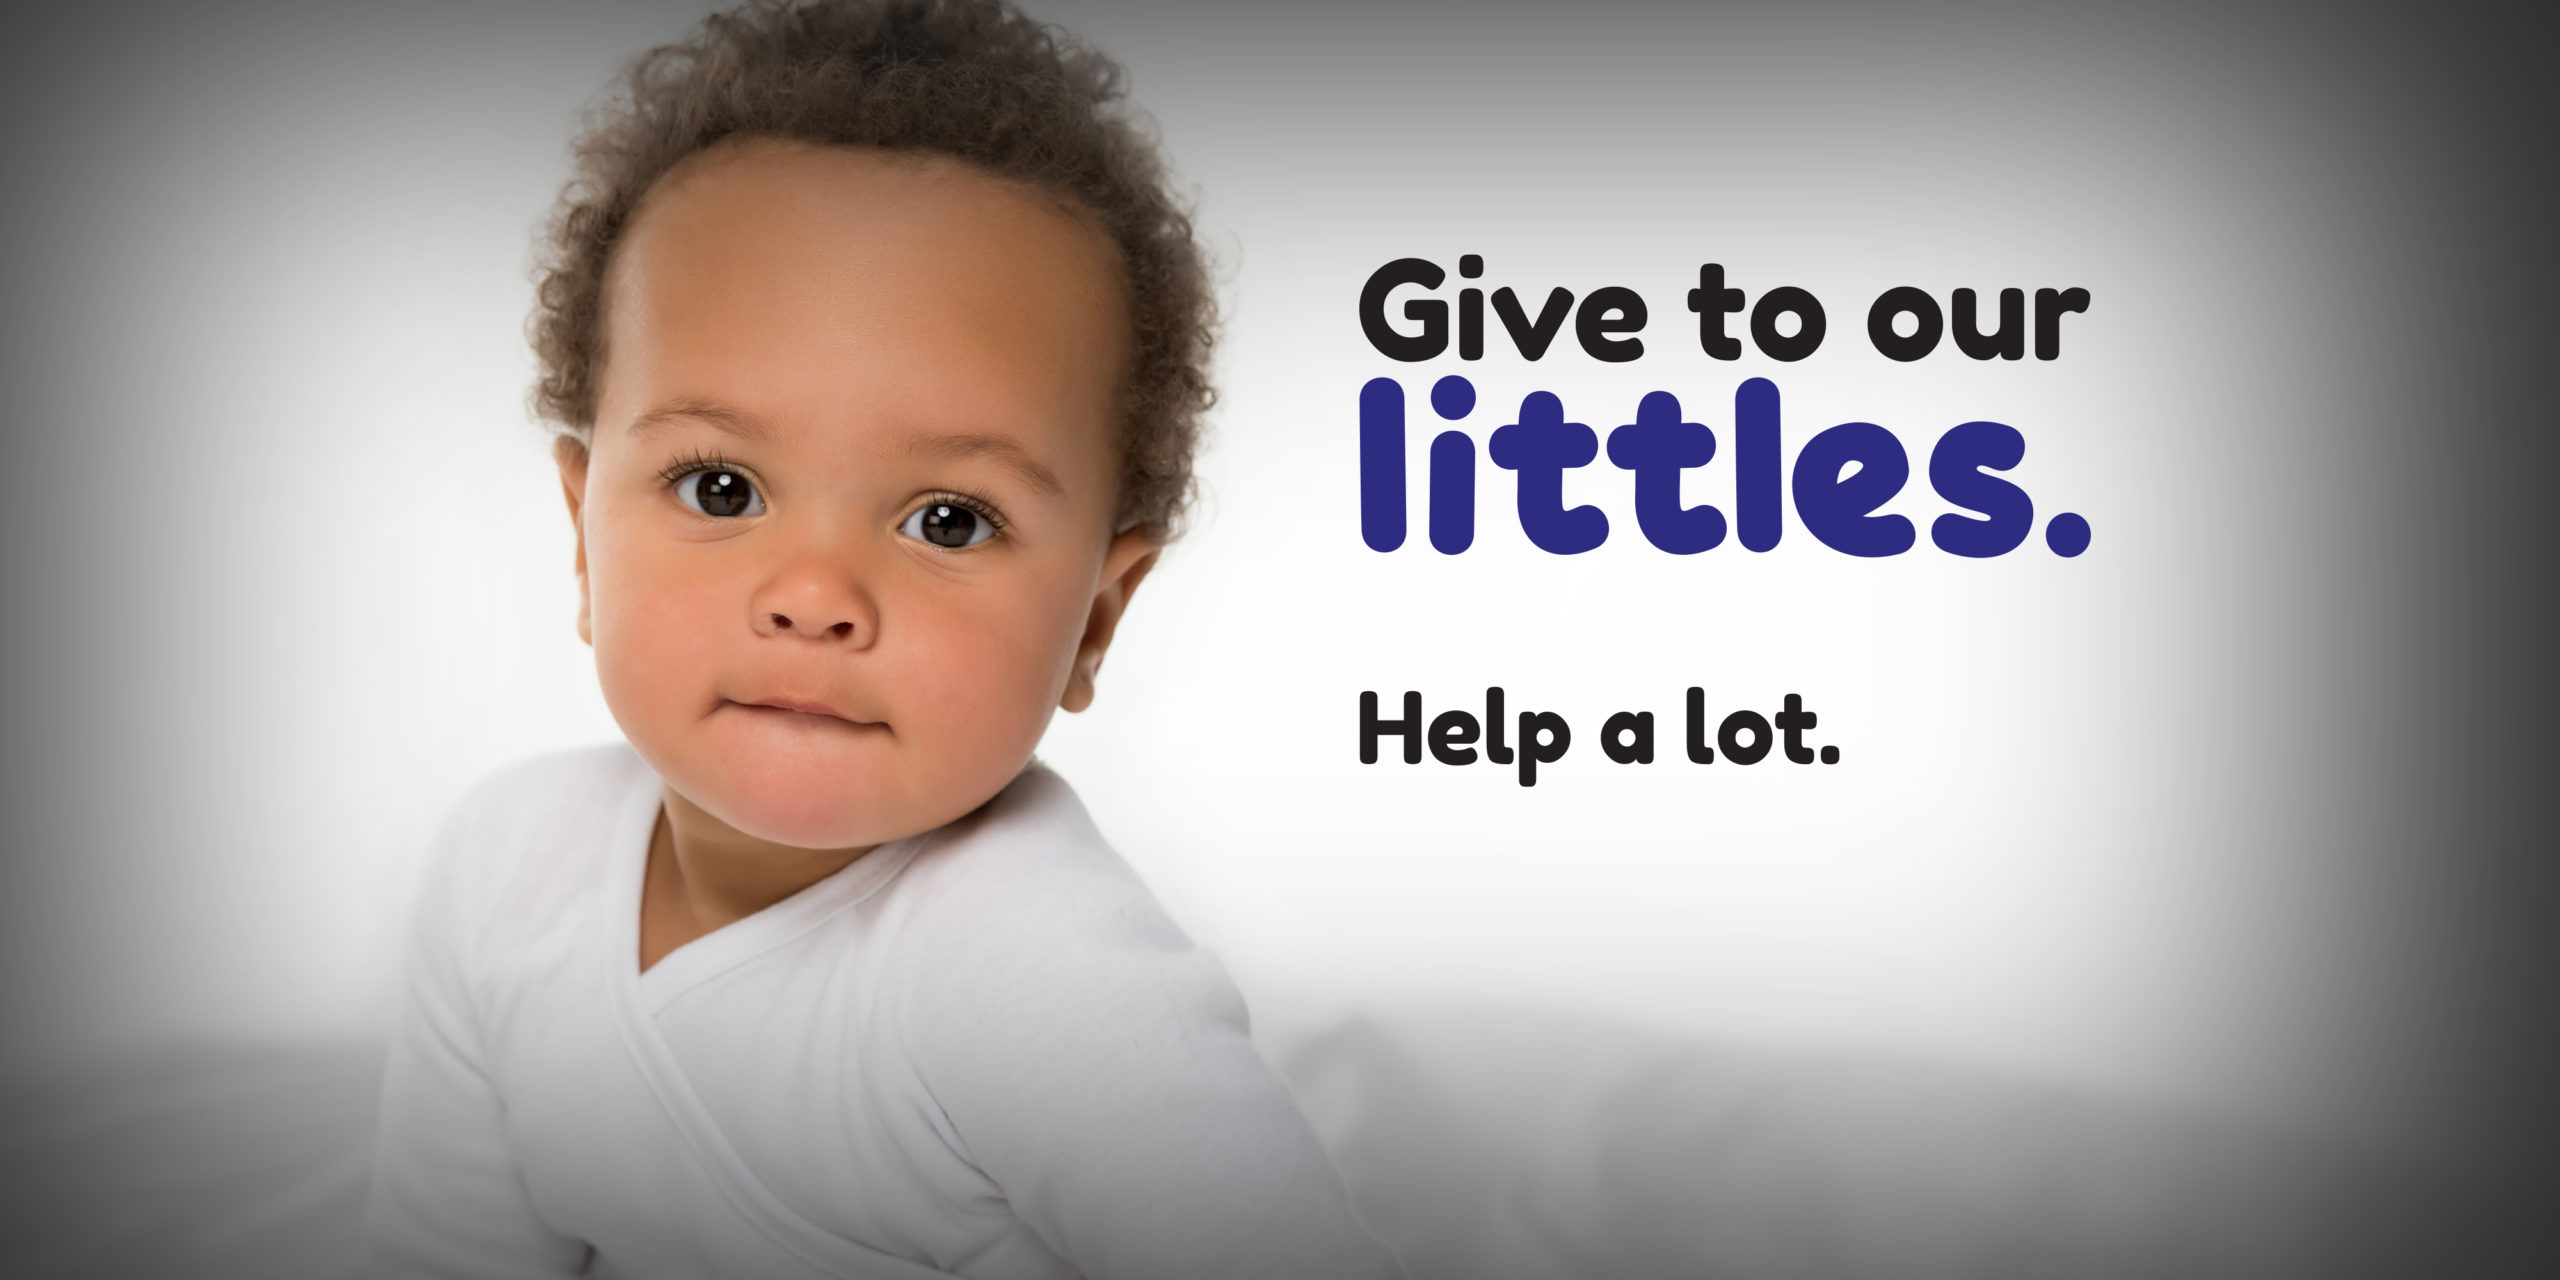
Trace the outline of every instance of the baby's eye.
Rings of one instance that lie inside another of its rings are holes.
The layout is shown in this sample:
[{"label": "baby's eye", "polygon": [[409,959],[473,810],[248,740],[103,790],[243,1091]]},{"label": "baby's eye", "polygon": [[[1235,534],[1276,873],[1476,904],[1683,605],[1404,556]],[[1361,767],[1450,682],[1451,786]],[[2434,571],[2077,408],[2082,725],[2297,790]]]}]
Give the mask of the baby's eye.
[{"label": "baby's eye", "polygon": [[993,536],[996,531],[995,522],[985,514],[954,502],[930,501],[918,508],[907,517],[899,530],[904,534],[936,546],[955,549],[976,545]]},{"label": "baby's eye", "polygon": [[761,496],[746,477],[734,471],[704,469],[681,476],[675,483],[677,495],[687,508],[699,514],[721,518],[760,515],[765,508]]}]

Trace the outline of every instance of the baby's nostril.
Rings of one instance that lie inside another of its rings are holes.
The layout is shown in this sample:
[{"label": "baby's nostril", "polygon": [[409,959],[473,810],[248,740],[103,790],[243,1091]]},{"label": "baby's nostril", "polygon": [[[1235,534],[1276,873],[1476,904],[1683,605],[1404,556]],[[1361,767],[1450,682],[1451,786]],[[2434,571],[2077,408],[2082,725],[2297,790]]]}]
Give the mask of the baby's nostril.
[{"label": "baby's nostril", "polygon": [[792,621],[786,616],[777,613],[770,615],[777,628],[786,630],[792,628]]}]

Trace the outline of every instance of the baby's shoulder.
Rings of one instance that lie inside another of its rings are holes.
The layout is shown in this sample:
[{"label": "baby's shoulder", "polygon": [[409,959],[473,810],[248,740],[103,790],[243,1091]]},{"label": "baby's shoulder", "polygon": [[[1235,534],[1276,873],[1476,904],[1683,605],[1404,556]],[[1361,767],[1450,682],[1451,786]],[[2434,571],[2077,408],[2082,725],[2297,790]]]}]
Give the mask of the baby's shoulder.
[{"label": "baby's shoulder", "polygon": [[448,835],[467,835],[482,844],[550,843],[553,838],[593,831],[598,823],[608,820],[645,767],[627,743],[615,742],[540,754],[495,768],[470,785],[455,805],[447,823]]},{"label": "baby's shoulder", "polygon": [[1183,1010],[1182,1017],[1226,1017],[1234,998],[1215,956],[1197,946],[1099,830],[1066,780],[1036,761],[987,807],[935,833],[899,878],[893,911],[901,956],[892,997],[927,1035],[956,1011],[1026,1019],[1016,1025],[1033,1029],[1070,1010],[1101,1016],[1095,1028],[1124,1014],[1149,1016]]},{"label": "baby's shoulder", "polygon": [[428,871],[444,892],[465,900],[465,908],[478,916],[502,910],[504,903],[557,897],[583,882],[613,829],[621,808],[646,768],[627,743],[617,742],[538,754],[494,769],[467,787],[445,818]]},{"label": "baby's shoulder", "polygon": [[882,988],[887,1024],[898,1027],[916,1070],[968,1149],[987,1156],[983,1143],[1013,1144],[1004,1134],[1052,1134],[1079,1114],[1158,1096],[1250,1033],[1242,997],[1213,953],[1195,944],[1102,834],[1064,779],[1036,763],[983,810],[936,833],[898,878],[894,908],[879,921],[899,934]]},{"label": "baby's shoulder", "polygon": [[1107,841],[1070,785],[1053,770],[1035,760],[994,799],[977,811],[931,834],[899,879],[906,924],[926,935],[927,942],[979,952],[1042,953],[1064,962],[1096,949],[1134,944],[1179,949],[1190,945],[1137,873]]}]

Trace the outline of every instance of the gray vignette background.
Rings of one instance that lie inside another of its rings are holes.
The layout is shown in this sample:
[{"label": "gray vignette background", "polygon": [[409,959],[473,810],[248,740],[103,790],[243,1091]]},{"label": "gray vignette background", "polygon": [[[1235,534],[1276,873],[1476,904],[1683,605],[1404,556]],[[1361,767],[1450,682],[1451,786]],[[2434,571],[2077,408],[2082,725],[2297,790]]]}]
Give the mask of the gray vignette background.
[{"label": "gray vignette background", "polygon": [[[8,444],[6,836],[0,836],[0,997],[13,1251],[79,1269],[47,1240],[73,1218],[148,1237],[104,1198],[133,1188],[54,1175],[42,1123],[74,1098],[136,1096],[180,1065],[287,1045],[355,1056],[377,1030],[408,868],[373,852],[333,860],[313,829],[411,828],[507,742],[579,722],[581,693],[449,710],[518,619],[562,616],[481,543],[454,564],[451,528],[347,519],[385,504],[446,517],[557,524],[535,449],[504,479],[471,469],[522,422],[526,243],[561,179],[575,113],[631,53],[683,31],[699,4],[58,6],[13,14],[1,59],[1,422]],[[2184,357],[2267,374],[2350,386],[2280,438],[2292,451],[2209,455],[2296,516],[2299,577],[2262,586],[2339,627],[2322,651],[2297,655],[2323,713],[2277,770],[2305,830],[2348,831],[2352,892],[2308,876],[2304,898],[2339,893],[2319,1016],[2277,1056],[2322,1078],[2315,1118],[2366,1108],[2406,1161],[2387,1176],[2430,1271],[2528,1276],[2553,1259],[2560,897],[2548,798],[2554,747],[2551,365],[2554,346],[2552,42],[2529,6],[1527,5],[1135,5],[1096,1],[1034,9],[1121,57],[1201,196],[1213,243],[1248,290],[1283,253],[1251,231],[1350,203],[1460,189],[1489,204],[1541,178],[1754,155],[1772,121],[1820,117],[1857,154],[1909,154],[1916,170],[2074,146],[2023,109],[2098,81],[2249,106],[2229,127],[2270,142],[2270,162],[2218,197],[2324,210],[2300,235],[2329,272],[2316,291],[2267,294],[2250,277],[2182,299],[2198,335],[2148,334],[2157,379],[2178,379]],[[1664,51],[1731,31],[1820,68],[1796,98],[1773,77],[1765,111],[1696,120],[1688,154],[1636,150],[1609,130],[1690,90]],[[354,1118],[368,1099],[312,1058],[241,1095]],[[1441,1166],[1353,1134],[1345,1158],[1382,1187]],[[1344,138],[1340,113],[1297,129],[1292,92],[1372,111],[1373,135]],[[2025,1025],[1978,1057],[2035,1079],[2047,1064]],[[1596,188],[1556,241],[1606,240],[1613,192]],[[565,663],[557,637],[493,684],[536,689]],[[2199,743],[2235,732],[2209,693],[2182,717]],[[283,1143],[256,1174],[287,1187],[317,1176]],[[1349,1037],[1314,1041],[1292,1079],[1312,1089]],[[2017,76],[2019,95],[1978,97],[1935,73]],[[1753,1274],[1831,1274],[1814,1244]],[[364,809],[422,769],[415,813]],[[1339,981],[1239,965],[1273,992]],[[1677,1213],[1626,1192],[1634,1235]],[[2124,245],[2129,258],[2216,253],[2213,244]],[[1272,172],[1336,184],[1248,186],[1260,147]],[[1353,279],[1386,255],[1350,242],[1334,255]],[[468,466],[439,451],[441,430],[476,440]],[[1319,338],[1337,356],[1357,335],[1338,315]],[[306,806],[274,804],[318,760]],[[449,705],[424,741],[413,731],[430,699]],[[455,404],[489,410],[468,425],[435,417]],[[1699,178],[1700,200],[1749,198]],[[1893,199],[1885,180],[1841,197]]]}]

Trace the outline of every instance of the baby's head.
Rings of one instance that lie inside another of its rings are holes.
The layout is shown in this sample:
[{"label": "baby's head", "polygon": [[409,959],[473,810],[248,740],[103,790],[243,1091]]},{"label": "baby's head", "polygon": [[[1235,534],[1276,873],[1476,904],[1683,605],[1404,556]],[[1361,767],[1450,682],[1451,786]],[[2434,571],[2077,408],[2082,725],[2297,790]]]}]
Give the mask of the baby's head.
[{"label": "baby's head", "polygon": [[1119,69],[992,1],[748,5],[639,60],[621,97],[581,140],[580,169],[553,224],[533,329],[543,367],[537,407],[563,430],[556,451],[578,538],[581,634],[594,648],[606,703],[636,750],[690,806],[750,839],[810,849],[868,846],[945,824],[985,802],[1024,766],[1055,709],[1082,710],[1123,609],[1183,515],[1206,380],[1213,308],[1201,256],[1150,143],[1117,113]]}]

